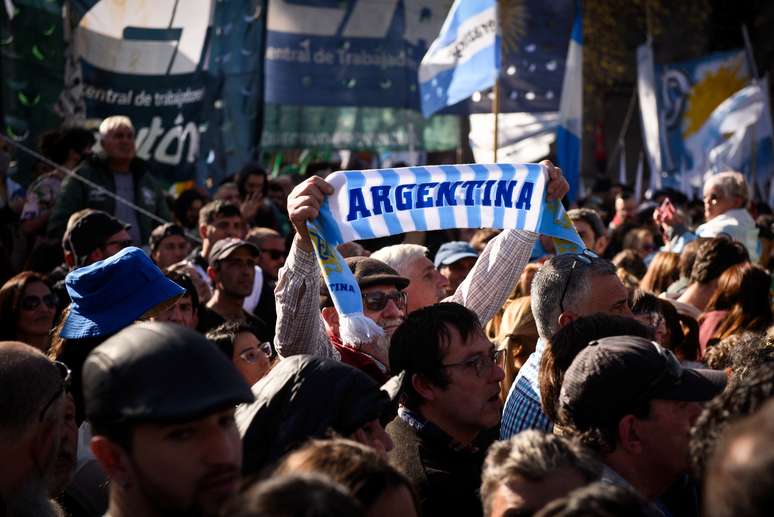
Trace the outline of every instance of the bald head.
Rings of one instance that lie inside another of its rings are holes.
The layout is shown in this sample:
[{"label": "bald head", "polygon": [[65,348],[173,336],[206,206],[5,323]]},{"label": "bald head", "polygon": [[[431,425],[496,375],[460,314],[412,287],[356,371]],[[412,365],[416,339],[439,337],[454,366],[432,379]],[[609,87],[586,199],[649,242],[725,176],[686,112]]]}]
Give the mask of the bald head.
[{"label": "bald head", "polygon": [[20,342],[4,341],[0,343],[0,394],[13,394],[13,396],[0,396],[0,440],[19,436],[38,420],[40,412],[61,385],[62,381],[57,369],[45,355],[35,348]]}]

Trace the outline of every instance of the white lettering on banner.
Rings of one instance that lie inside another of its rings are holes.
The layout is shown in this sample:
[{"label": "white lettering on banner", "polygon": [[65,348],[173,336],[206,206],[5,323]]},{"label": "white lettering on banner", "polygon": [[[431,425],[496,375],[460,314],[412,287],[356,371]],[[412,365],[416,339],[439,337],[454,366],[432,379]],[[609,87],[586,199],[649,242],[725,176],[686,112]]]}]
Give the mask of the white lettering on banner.
[{"label": "white lettering on banner", "polygon": [[[87,62],[99,68],[112,72],[139,75],[175,75],[195,72],[203,54],[207,31],[211,23],[214,0],[187,0],[183,3],[175,0],[157,0],[137,2],[118,2],[111,0],[100,0],[82,18],[75,33],[75,44],[78,55]],[[165,31],[164,39],[125,39],[126,29],[155,29]],[[180,31],[175,40],[166,39],[171,31]]]},{"label": "white lettering on banner", "polygon": [[[361,38],[378,39],[386,37],[400,3],[396,0],[356,0],[349,17],[346,17],[347,11],[346,7],[322,7],[310,5],[301,5],[284,0],[270,0],[268,10],[267,27],[268,31],[302,35],[335,37],[340,34],[343,38]],[[412,0],[403,2],[404,28],[403,39],[416,45],[421,39],[430,43],[439,31],[453,0]]]},{"label": "white lettering on banner", "polygon": [[137,146],[137,155],[141,158],[147,160],[152,158],[162,164],[175,166],[180,164],[183,160],[183,151],[186,144],[188,145],[188,151],[184,158],[187,163],[194,163],[199,153],[200,137],[198,126],[193,122],[189,122],[183,126],[184,120],[181,114],[174,119],[174,126],[167,130],[162,125],[161,117],[153,116],[150,127],[140,127],[137,132],[136,142]]}]

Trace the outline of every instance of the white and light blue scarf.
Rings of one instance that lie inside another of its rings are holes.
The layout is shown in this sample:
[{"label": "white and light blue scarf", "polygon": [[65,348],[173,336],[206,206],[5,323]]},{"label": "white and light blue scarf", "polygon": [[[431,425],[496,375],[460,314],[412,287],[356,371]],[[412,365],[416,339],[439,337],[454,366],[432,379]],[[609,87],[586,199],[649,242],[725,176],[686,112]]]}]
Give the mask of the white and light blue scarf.
[{"label": "white and light blue scarf", "polygon": [[415,167],[336,172],[326,178],[335,190],[322,204],[318,218],[307,223],[316,255],[340,318],[340,333],[344,343],[365,343],[382,335],[382,330],[370,319],[364,315],[360,290],[348,266],[336,249],[336,245],[354,240],[367,239],[414,231],[424,231],[457,228],[510,228],[532,231],[554,237],[558,253],[581,250],[585,247],[559,201],[546,202],[547,168],[537,164],[470,164]]}]

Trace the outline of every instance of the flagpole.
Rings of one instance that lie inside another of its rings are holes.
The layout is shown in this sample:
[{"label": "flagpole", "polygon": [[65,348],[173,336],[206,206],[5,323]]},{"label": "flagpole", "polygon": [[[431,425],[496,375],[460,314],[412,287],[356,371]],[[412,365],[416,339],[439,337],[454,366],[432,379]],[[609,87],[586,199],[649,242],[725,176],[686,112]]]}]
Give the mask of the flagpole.
[{"label": "flagpole", "polygon": [[494,118],[493,153],[493,160],[496,164],[498,160],[498,147],[499,125],[499,113],[500,109],[499,100],[499,77],[496,77],[494,85],[493,112]]}]

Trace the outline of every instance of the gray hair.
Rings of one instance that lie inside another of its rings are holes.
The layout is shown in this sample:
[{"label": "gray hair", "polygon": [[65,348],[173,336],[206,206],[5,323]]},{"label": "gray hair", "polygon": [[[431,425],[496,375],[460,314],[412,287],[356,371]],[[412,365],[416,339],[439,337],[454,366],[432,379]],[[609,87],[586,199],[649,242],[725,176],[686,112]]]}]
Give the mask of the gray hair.
[{"label": "gray hair", "polygon": [[[531,307],[539,335],[542,339],[547,340],[553,336],[559,328],[558,320],[561,313],[560,302],[566,285],[563,303],[565,309],[569,309],[579,313],[579,309],[591,287],[591,278],[595,276],[616,275],[615,266],[607,260],[600,258],[590,258],[590,265],[578,259],[573,272],[573,265],[576,261],[577,254],[562,254],[553,257],[543,265],[536,274],[533,280],[531,290]],[[569,275],[573,275],[571,283],[567,284]]]},{"label": "gray hair", "polygon": [[5,341],[0,343],[0,391],[3,395],[0,399],[0,440],[8,442],[12,441],[28,430],[37,420],[45,405],[54,394],[61,381],[56,368],[46,356],[38,350],[28,345],[19,342]]},{"label": "gray hair", "polygon": [[749,200],[749,191],[747,183],[744,177],[741,173],[732,171],[726,171],[711,176],[705,184],[703,192],[705,197],[713,187],[718,186],[723,193],[723,197],[740,197],[743,202],[743,206],[746,206]]},{"label": "gray hair", "polygon": [[427,248],[423,246],[415,244],[398,244],[384,247],[371,254],[369,257],[382,261],[394,269],[401,275],[408,276],[408,267],[414,260],[420,257],[426,257],[428,252]]},{"label": "gray hair", "polygon": [[589,482],[599,478],[602,470],[601,464],[585,449],[574,443],[555,435],[536,430],[527,430],[512,437],[508,440],[495,442],[490,448],[483,466],[481,492],[484,515],[489,516],[491,512],[491,500],[500,485],[507,483],[515,477],[520,477],[531,482],[539,482],[558,470],[565,468],[573,468]]},{"label": "gray hair", "polygon": [[567,214],[572,222],[581,221],[586,222],[591,228],[595,235],[595,239],[605,235],[606,233],[605,227],[600,216],[595,210],[588,208],[576,208],[568,211]]},{"label": "gray hair", "polygon": [[106,117],[101,123],[99,127],[99,131],[100,137],[104,137],[111,131],[117,128],[122,126],[130,128],[134,132],[134,127],[132,123],[131,119],[125,116],[115,115],[117,116]]}]

